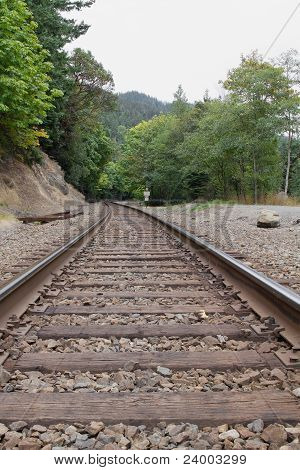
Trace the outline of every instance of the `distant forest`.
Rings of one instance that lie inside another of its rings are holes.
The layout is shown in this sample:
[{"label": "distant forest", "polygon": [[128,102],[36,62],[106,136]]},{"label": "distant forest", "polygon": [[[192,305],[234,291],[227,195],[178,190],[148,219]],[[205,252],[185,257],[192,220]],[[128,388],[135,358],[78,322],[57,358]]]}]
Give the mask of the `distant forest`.
[{"label": "distant forest", "polygon": [[151,119],[155,116],[161,114],[168,114],[171,110],[171,103],[165,103],[143,93],[135,91],[131,91],[124,93],[118,93],[116,108],[114,111],[103,114],[102,119],[103,123],[109,131],[110,137],[115,139],[119,142],[122,142],[125,131],[137,125],[142,121],[146,121]]}]

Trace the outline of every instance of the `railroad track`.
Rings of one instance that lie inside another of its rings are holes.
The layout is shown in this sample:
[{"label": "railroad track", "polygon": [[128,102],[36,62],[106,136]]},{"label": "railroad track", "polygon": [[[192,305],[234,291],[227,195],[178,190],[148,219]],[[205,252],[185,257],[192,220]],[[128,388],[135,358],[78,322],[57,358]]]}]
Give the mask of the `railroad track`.
[{"label": "railroad track", "polygon": [[[298,332],[291,332],[285,340],[281,328],[271,319],[272,311],[261,320],[236,288],[217,273],[209,250],[196,251],[195,240],[189,239],[190,247],[180,241],[184,234],[169,226],[168,230],[157,221],[127,207],[112,205],[101,221],[102,228],[95,227],[87,234],[38,267],[21,281],[14,280],[0,292],[2,321],[7,322],[0,332],[3,367],[0,376],[0,435],[2,448],[38,449],[62,448],[97,449],[168,449],[175,448],[276,449],[284,445],[295,449],[300,434],[299,377],[296,360]],[[297,298],[292,296],[286,304],[288,310],[297,316]],[[269,311],[271,303],[270,291],[265,290],[266,302]],[[225,262],[218,257],[218,268],[222,274]],[[281,298],[272,303],[284,302],[284,291],[280,290]],[[290,329],[297,323],[286,320]],[[257,297],[263,296],[261,284]],[[259,314],[261,302],[255,304]]]}]

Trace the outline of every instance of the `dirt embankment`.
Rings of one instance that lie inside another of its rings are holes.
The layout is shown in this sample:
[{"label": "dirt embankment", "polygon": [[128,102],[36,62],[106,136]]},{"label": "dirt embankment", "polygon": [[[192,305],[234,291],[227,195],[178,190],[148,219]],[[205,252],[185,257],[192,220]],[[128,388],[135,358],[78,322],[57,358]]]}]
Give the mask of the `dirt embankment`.
[{"label": "dirt embankment", "polygon": [[58,164],[45,154],[41,164],[35,164],[31,167],[15,159],[6,159],[0,160],[0,218],[4,219],[7,214],[18,215],[24,214],[33,215],[40,215],[50,213],[59,212],[71,206],[82,205],[85,197],[69,184],[67,184],[64,178],[64,173]]}]

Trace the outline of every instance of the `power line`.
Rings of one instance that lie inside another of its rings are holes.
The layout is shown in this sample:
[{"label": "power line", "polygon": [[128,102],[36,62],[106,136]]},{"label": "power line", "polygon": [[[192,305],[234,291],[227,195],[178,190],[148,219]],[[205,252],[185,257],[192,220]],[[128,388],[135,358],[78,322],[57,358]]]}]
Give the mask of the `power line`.
[{"label": "power line", "polygon": [[300,5],[300,2],[299,2],[286,21],[279,32],[274,39],[269,47],[265,53],[263,57],[264,60],[272,48],[283,32],[293,17],[297,11]]}]

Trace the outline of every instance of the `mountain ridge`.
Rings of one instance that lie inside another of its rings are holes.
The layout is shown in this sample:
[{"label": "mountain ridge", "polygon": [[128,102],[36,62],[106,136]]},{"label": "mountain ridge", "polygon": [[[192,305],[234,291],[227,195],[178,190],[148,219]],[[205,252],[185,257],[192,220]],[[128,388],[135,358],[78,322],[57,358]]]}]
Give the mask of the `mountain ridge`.
[{"label": "mountain ridge", "polygon": [[122,137],[125,130],[135,126],[144,120],[151,120],[155,115],[164,114],[170,112],[171,107],[171,103],[164,102],[144,93],[133,90],[126,92],[117,94],[118,97],[116,110],[103,115],[102,120],[109,132],[110,136],[118,141],[122,141]]}]

